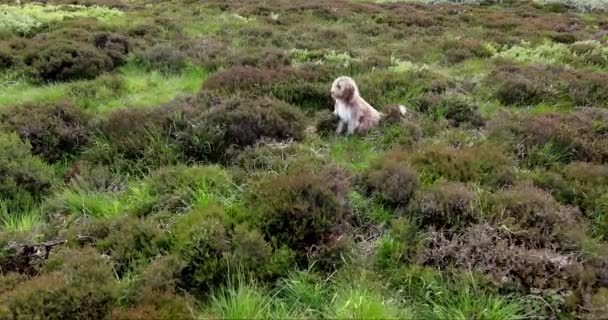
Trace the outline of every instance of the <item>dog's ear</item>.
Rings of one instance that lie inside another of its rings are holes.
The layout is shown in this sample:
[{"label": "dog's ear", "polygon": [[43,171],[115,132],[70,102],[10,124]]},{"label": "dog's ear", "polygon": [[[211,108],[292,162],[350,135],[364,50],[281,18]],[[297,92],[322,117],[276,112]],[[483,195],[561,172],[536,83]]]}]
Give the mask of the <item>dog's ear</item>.
[{"label": "dog's ear", "polygon": [[343,99],[350,102],[354,98],[355,92],[355,88],[353,84],[349,82],[345,82],[343,85]]}]

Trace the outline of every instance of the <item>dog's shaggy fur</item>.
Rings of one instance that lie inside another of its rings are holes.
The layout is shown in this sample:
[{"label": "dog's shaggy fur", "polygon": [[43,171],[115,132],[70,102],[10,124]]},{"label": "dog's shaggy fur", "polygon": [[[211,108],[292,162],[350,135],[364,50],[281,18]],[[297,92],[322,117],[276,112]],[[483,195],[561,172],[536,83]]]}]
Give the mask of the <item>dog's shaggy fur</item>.
[{"label": "dog's shaggy fur", "polygon": [[[337,134],[341,134],[346,124],[347,129],[347,134],[360,133],[366,132],[370,129],[379,125],[383,115],[374,108],[361,97],[356,83],[352,78],[345,76],[341,76],[334,81],[331,87],[331,95],[335,102],[334,108],[334,112],[340,119],[336,132]],[[403,115],[406,109],[402,106],[399,106],[400,111]]]}]

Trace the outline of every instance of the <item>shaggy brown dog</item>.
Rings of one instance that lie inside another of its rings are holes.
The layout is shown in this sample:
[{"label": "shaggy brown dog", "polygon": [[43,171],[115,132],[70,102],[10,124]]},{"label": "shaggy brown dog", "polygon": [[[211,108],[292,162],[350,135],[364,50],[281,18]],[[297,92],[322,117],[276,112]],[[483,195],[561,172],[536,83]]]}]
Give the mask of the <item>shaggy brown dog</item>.
[{"label": "shaggy brown dog", "polygon": [[[344,129],[345,124],[347,128],[347,134],[351,135],[356,132],[361,133],[365,132],[374,127],[378,126],[383,115],[375,109],[361,97],[356,83],[352,78],[345,76],[341,76],[334,81],[331,87],[331,95],[335,102],[335,107],[334,112],[340,119],[336,133],[340,134]],[[400,111],[403,115],[406,112],[405,107],[399,106]]]}]

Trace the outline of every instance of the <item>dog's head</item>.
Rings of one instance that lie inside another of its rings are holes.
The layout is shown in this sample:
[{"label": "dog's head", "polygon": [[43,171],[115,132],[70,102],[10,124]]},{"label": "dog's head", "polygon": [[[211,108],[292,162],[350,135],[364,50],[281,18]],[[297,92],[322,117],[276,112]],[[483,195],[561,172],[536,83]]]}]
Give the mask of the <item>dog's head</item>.
[{"label": "dog's head", "polygon": [[336,100],[351,101],[355,97],[359,95],[359,91],[355,82],[351,77],[343,76],[336,79],[333,83],[331,87],[331,91],[330,91],[332,98]]}]

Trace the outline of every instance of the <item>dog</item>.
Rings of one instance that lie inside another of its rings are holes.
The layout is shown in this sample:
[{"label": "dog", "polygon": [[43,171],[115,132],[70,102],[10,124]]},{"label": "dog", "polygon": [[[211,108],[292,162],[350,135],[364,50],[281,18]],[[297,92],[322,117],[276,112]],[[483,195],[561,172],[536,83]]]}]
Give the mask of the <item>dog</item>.
[{"label": "dog", "polygon": [[[334,114],[341,118],[336,130],[336,134],[341,134],[346,126],[348,136],[356,133],[365,133],[370,129],[379,125],[384,115],[378,111],[362,98],[359,92],[357,84],[351,77],[345,76],[341,76],[334,80],[332,84],[330,94],[334,101]],[[399,111],[403,116],[406,112],[405,107],[399,104]]]}]

